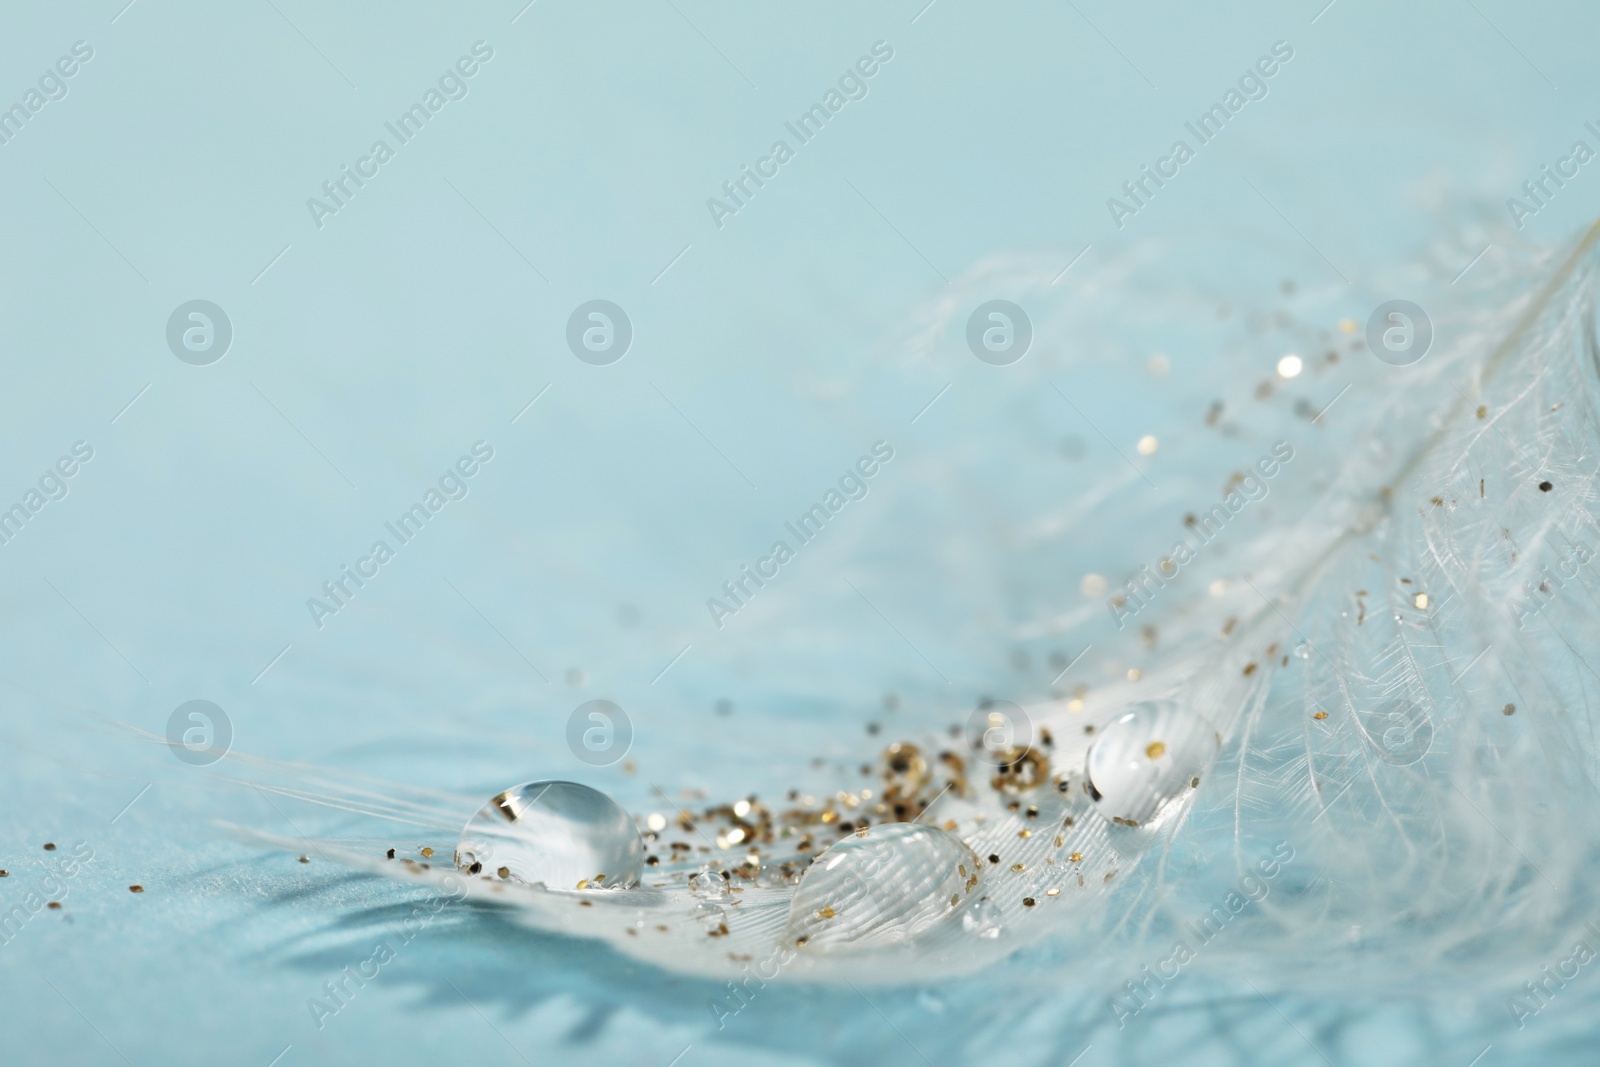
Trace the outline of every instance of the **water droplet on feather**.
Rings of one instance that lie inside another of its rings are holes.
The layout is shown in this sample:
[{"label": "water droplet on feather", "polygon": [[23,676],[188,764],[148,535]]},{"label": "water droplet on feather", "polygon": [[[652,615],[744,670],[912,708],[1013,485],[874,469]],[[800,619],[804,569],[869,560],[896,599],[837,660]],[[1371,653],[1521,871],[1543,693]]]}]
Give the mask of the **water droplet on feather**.
[{"label": "water droplet on feather", "polygon": [[456,867],[470,872],[476,863],[481,871],[508,870],[510,879],[555,890],[586,888],[619,888],[637,885],[642,875],[644,846],[631,816],[606,794],[577,783],[558,781],[537,781],[511,788],[492,798],[465,826],[455,853]]},{"label": "water droplet on feather", "polygon": [[962,926],[967,933],[980,938],[993,940],[999,938],[1004,929],[1000,906],[988,897],[983,897],[973,902],[962,917]]},{"label": "water droplet on feather", "polygon": [[1153,820],[1167,803],[1191,788],[1191,783],[1206,767],[1217,746],[1213,730],[1203,720],[1168,700],[1137,704],[1104,727],[1085,760],[1088,790],[1102,814],[1120,824],[1143,825]]},{"label": "water droplet on feather", "polygon": [[806,951],[830,951],[883,946],[909,940],[947,916],[961,904],[978,884],[980,864],[971,849],[954,834],[930,825],[897,823],[872,827],[865,835],[854,834],[830,846],[803,874],[790,907],[785,936],[791,944],[804,937]]}]

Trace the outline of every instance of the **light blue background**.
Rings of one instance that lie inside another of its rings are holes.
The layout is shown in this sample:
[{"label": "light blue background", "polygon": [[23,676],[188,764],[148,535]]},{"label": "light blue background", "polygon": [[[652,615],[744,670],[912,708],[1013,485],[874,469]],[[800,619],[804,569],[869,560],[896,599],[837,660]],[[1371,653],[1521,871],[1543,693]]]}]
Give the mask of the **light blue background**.
[{"label": "light blue background", "polygon": [[[79,39],[95,55],[0,153],[0,504],[9,505],[79,439],[96,455],[0,554],[0,811],[0,909],[44,877],[43,840],[95,849],[59,915],[43,912],[0,950],[0,1012],[9,1062],[263,1064],[438,1061],[664,1063],[692,1043],[686,1063],[908,1062],[905,1030],[940,1064],[991,1054],[1016,1062],[1111,1063],[1136,1053],[1103,1023],[1066,1034],[1050,997],[1006,987],[875,993],[778,990],[717,1033],[703,986],[474,915],[431,929],[319,1033],[304,1002],[342,967],[370,956],[371,924],[414,893],[231,844],[212,822],[334,833],[342,824],[304,808],[284,814],[90,718],[90,713],[159,734],[178,703],[209,698],[232,718],[236,750],[483,794],[528,777],[580,777],[646,809],[650,783],[772,795],[805,779],[811,758],[867,759],[883,693],[899,694],[904,729],[958,721],[979,695],[1045,696],[1050,652],[1072,653],[1107,627],[1098,607],[1061,632],[1020,639],[1016,625],[1079,597],[1080,575],[1132,571],[1165,543],[1078,543],[1018,568],[1018,530],[1038,499],[1135,479],[1105,443],[1030,379],[982,365],[962,348],[961,325],[984,292],[978,265],[1009,254],[1052,274],[1090,246],[1049,299],[1087,306],[1107,297],[1108,265],[1143,254],[1219,299],[1267,291],[1289,277],[1356,321],[1403,283],[1424,300],[1488,243],[1564,242],[1600,205],[1600,164],[1592,164],[1518,235],[1502,201],[1600,119],[1594,56],[1600,13],[1578,3],[1247,3],[754,5],[709,2],[424,4],[117,1],[0,9],[0,105],[18,99]],[[703,602],[880,438],[897,450],[872,489],[723,631],[711,626]],[[1032,374],[1046,367],[1119,447],[1194,414],[1177,400],[1115,384],[1111,356],[1054,333],[1038,294]],[[1257,100],[1119,232],[1104,203],[1278,39],[1296,52]],[[320,630],[304,605],[478,439],[496,450],[470,487]],[[825,130],[719,230],[704,203],[880,39],[895,55]],[[315,227],[304,203],[480,39],[495,56],[336,216]],[[1292,1030],[1254,1005],[1209,1002],[1202,1026],[1178,1012],[1165,1040],[1221,1061],[1315,1059]],[[1433,1040],[1375,1013],[1362,1028],[1319,1034],[1340,1063],[1405,1062],[1437,1039],[1467,1062],[1482,1020],[1446,1020]],[[594,696],[632,712],[638,773],[587,770],[564,749],[566,715]],[[636,334],[625,360],[603,369],[577,361],[563,343],[567,314],[597,296],[625,307]],[[226,308],[235,338],[220,363],[190,367],[165,347],[166,317],[194,297]],[[1213,352],[1163,323],[1184,400],[1275,355]],[[908,323],[951,293],[953,325],[912,357]],[[1219,1035],[1234,1008],[1261,1034],[1236,1048]],[[1104,312],[1138,332],[1148,314],[1124,294]],[[1060,439],[1077,434],[1088,456],[1063,465]]]}]

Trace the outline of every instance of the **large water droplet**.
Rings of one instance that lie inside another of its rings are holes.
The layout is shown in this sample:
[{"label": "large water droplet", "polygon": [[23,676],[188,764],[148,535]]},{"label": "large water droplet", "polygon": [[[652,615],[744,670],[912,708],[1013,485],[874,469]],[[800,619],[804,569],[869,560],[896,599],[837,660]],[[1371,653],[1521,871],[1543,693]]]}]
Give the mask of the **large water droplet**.
[{"label": "large water droplet", "polygon": [[1003,925],[1000,906],[995,902],[986,896],[973,902],[962,916],[962,926],[967,933],[986,939],[997,939],[1003,931]]},{"label": "large water droplet", "polygon": [[455,854],[456,867],[470,873],[513,880],[559,890],[631,887],[639,883],[642,873],[644,847],[631,816],[604,793],[574,782],[535,781],[503,791],[492,799],[466,824]]},{"label": "large water droplet", "polygon": [[1135,825],[1150,823],[1167,803],[1195,785],[1217,747],[1217,738],[1210,725],[1169,700],[1137,704],[1104,727],[1086,758],[1087,789],[1102,813],[1116,822]]},{"label": "large water droplet", "polygon": [[804,872],[791,904],[785,934],[791,943],[804,944],[808,951],[875,947],[908,940],[951,913],[978,884],[980,864],[970,848],[956,836],[934,826],[892,822],[854,834],[832,845]]}]

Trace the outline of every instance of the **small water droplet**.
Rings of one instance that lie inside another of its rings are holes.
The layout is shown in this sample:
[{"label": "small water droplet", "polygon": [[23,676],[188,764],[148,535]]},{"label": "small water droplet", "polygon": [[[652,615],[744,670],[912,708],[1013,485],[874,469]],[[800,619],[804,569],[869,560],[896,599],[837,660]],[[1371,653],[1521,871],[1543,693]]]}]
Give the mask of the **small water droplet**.
[{"label": "small water droplet", "polygon": [[1188,790],[1190,781],[1204,769],[1218,742],[1208,724],[1169,700],[1137,704],[1107,725],[1088,753],[1086,764],[1087,789],[1102,813],[1120,824],[1144,825],[1152,820],[1168,801]]},{"label": "small water droplet", "polygon": [[1294,645],[1293,652],[1294,656],[1302,660],[1308,660],[1311,653],[1311,648],[1308,642],[1302,641]]},{"label": "small water droplet", "polygon": [[777,864],[766,864],[757,872],[756,883],[759,888],[772,889],[781,888],[789,884],[789,879]]},{"label": "small water droplet", "polygon": [[723,908],[713,903],[703,901],[695,906],[691,912],[691,917],[703,927],[709,930],[717,930],[726,922],[726,916]]},{"label": "small water droplet", "polygon": [[698,898],[709,901],[726,900],[731,896],[731,890],[727,881],[720,872],[709,868],[691,874],[688,879],[691,892]]},{"label": "small water droplet", "polygon": [[1004,929],[999,905],[986,896],[973,902],[962,916],[962,926],[965,931],[974,936],[991,940],[999,938]]},{"label": "small water droplet", "polygon": [[495,796],[465,825],[454,858],[459,869],[469,872],[475,863],[485,872],[506,868],[512,880],[556,890],[573,890],[582,882],[592,888],[623,888],[637,885],[642,875],[644,846],[631,816],[606,794],[575,782],[537,781],[511,788]]},{"label": "small water droplet", "polygon": [[895,823],[872,827],[866,834],[854,834],[827,848],[803,874],[790,907],[785,936],[791,942],[805,937],[807,951],[853,949],[906,941],[943,919],[964,901],[978,883],[978,861],[969,847],[954,834],[926,824]]}]

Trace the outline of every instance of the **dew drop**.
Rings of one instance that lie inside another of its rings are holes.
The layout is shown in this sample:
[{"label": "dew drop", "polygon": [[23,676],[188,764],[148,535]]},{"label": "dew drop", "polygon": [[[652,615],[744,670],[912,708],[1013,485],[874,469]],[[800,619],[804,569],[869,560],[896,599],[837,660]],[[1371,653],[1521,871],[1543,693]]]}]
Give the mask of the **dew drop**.
[{"label": "dew drop", "polygon": [[1150,822],[1170,800],[1190,788],[1190,781],[1204,769],[1217,744],[1214,732],[1197,716],[1185,711],[1169,700],[1137,704],[1107,725],[1089,751],[1086,761],[1087,788],[1102,814],[1121,824],[1141,825]]},{"label": "dew drop", "polygon": [[1303,660],[1309,659],[1311,649],[1308,642],[1302,641],[1294,645],[1293,653],[1296,658]]},{"label": "dew drop", "polygon": [[978,884],[978,860],[969,847],[954,834],[931,825],[896,823],[873,827],[864,834],[854,834],[830,846],[803,874],[790,907],[785,936],[791,943],[804,937],[807,951],[830,951],[874,947],[906,941],[944,918],[961,904]]},{"label": "dew drop", "polygon": [[991,940],[998,939],[1004,930],[1000,906],[986,896],[974,901],[962,916],[962,926],[967,933],[980,938]]},{"label": "dew drop", "polygon": [[704,928],[710,931],[716,931],[724,925],[726,920],[726,915],[723,908],[713,903],[703,901],[695,906],[691,912],[691,917]]},{"label": "dew drop", "polygon": [[731,890],[727,881],[719,871],[707,868],[691,874],[688,879],[690,889],[694,896],[702,900],[709,901],[725,900],[731,897]]},{"label": "dew drop", "polygon": [[582,882],[586,888],[627,888],[638,884],[642,874],[644,846],[631,816],[606,794],[577,783],[560,781],[535,781],[509,789],[492,798],[465,826],[455,853],[455,866],[464,871],[506,869],[511,880],[556,890],[573,890]]}]

